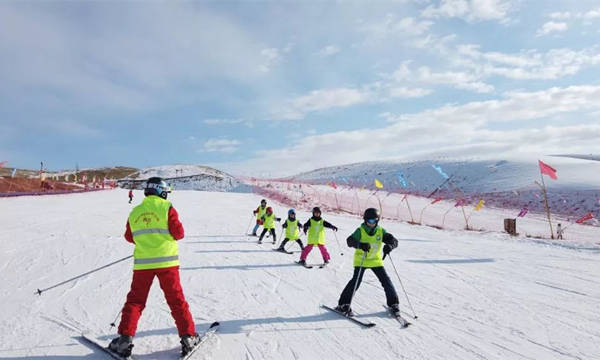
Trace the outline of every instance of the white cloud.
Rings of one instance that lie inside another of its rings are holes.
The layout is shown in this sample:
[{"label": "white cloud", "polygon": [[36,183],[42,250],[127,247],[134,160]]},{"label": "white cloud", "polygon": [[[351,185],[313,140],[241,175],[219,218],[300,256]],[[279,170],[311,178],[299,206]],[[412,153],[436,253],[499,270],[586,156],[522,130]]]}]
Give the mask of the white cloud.
[{"label": "white cloud", "polygon": [[369,101],[370,96],[367,92],[352,88],[337,88],[333,89],[315,90],[306,95],[300,96],[287,102],[286,104],[273,111],[272,117],[277,120],[295,120],[302,119],[309,112],[321,111],[333,108],[347,107],[363,103]]},{"label": "white cloud", "polygon": [[213,126],[228,125],[232,125],[243,124],[247,126],[251,126],[252,124],[253,123],[249,121],[244,119],[222,119],[213,118],[209,119],[204,119],[202,122],[207,125]]},{"label": "white cloud", "polygon": [[387,14],[384,19],[374,22],[363,24],[359,27],[359,31],[366,33],[371,39],[382,40],[391,37],[403,37],[421,35],[427,32],[433,23],[430,21],[421,21],[411,17],[405,17],[398,20],[394,14]]},{"label": "white cloud", "polygon": [[277,48],[268,48],[261,50],[261,55],[264,59],[264,63],[259,66],[260,72],[268,72],[281,61],[281,54]]},{"label": "white cloud", "polygon": [[544,23],[542,27],[536,32],[536,36],[542,36],[547,35],[553,32],[563,32],[569,29],[567,23],[563,22],[558,22],[550,21],[545,23]]},{"label": "white cloud", "polygon": [[430,89],[418,88],[396,87],[391,87],[389,90],[389,97],[394,98],[417,98],[425,96],[431,94],[433,91]]},{"label": "white cloud", "polygon": [[320,50],[318,53],[320,56],[327,57],[338,53],[342,50],[337,46],[333,45],[328,45]]},{"label": "white cloud", "polygon": [[419,81],[421,81],[430,84],[442,84],[451,85],[457,88],[482,93],[488,93],[494,90],[493,86],[482,82],[479,77],[473,74],[462,72],[440,72],[436,73],[431,71],[428,67],[421,67],[418,69],[419,77]]},{"label": "white cloud", "polygon": [[458,53],[453,59],[455,65],[470,68],[482,77],[497,76],[502,76],[513,79],[520,80],[538,79],[545,80],[555,79],[578,73],[584,67],[600,64],[600,48],[593,47],[577,51],[569,49],[553,49],[543,53],[533,50],[523,51],[516,54],[508,54],[496,52],[481,52],[478,45],[459,45]]},{"label": "white cloud", "polygon": [[441,0],[438,6],[434,5],[430,5],[422,11],[422,16],[426,18],[461,18],[470,22],[489,20],[506,20],[508,14],[511,10],[513,6],[513,1],[509,0]]},{"label": "white cloud", "polygon": [[559,20],[566,20],[571,18],[571,13],[569,12],[552,12],[548,17],[552,19]]},{"label": "white cloud", "polygon": [[[414,159],[431,158],[441,154],[458,157],[476,154],[482,158],[514,157],[529,154],[537,155],[556,152],[579,153],[589,153],[591,149],[598,149],[597,140],[600,136],[600,124],[589,119],[576,125],[559,126],[550,124],[541,127],[527,128],[525,124],[537,120],[579,114],[583,111],[600,111],[600,86],[573,86],[562,88],[556,87],[541,91],[507,93],[501,99],[473,102],[462,105],[448,105],[412,114],[382,114],[391,124],[382,128],[367,127],[351,131],[340,131],[319,135],[307,136],[286,148],[258,152],[256,159],[240,164],[229,164],[229,168],[244,169],[253,168],[268,171],[264,164],[280,164],[281,175],[295,173],[320,167],[361,161],[405,158]],[[511,122],[515,126],[489,127],[489,123]],[[369,147],[355,146],[361,143],[368,143]],[[313,156],[317,152],[328,156]],[[300,169],[297,164],[303,164]]]},{"label": "white cloud", "polygon": [[238,150],[239,145],[242,144],[238,140],[226,139],[208,139],[203,145],[201,152],[213,152],[228,153],[232,153]]}]

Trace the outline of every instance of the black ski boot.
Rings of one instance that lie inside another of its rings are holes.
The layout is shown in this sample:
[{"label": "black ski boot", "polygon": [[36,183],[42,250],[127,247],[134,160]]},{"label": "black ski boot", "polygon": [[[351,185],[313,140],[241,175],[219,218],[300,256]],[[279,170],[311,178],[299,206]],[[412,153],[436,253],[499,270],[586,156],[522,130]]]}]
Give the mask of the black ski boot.
[{"label": "black ski boot", "polygon": [[110,350],[124,357],[127,357],[131,356],[133,345],[132,341],[133,337],[125,335],[120,335],[119,337],[112,340],[108,346],[109,350]]},{"label": "black ski boot", "polygon": [[342,304],[344,305],[339,305],[334,309],[337,311],[349,317],[351,317],[355,316],[355,314],[350,307],[350,305],[348,304]]},{"label": "black ski boot", "polygon": [[200,340],[200,337],[197,333],[193,335],[185,335],[181,338],[180,342],[182,346],[181,351],[181,356],[185,356],[186,355],[191,351],[199,344]]},{"label": "black ski boot", "polygon": [[393,316],[397,317],[401,316],[400,311],[399,304],[394,304],[390,306],[389,305],[389,310]]}]

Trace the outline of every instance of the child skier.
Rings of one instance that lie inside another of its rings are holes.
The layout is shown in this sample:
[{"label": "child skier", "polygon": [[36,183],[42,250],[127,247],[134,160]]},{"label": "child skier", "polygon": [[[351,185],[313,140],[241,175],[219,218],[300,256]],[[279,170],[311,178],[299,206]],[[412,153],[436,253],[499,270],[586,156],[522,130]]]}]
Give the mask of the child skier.
[{"label": "child skier", "polygon": [[265,215],[267,203],[265,199],[262,199],[260,204],[258,208],[253,211],[253,213],[256,217],[256,224],[252,232],[252,236],[258,236],[257,231],[260,225],[263,225],[263,222],[262,217]]},{"label": "child skier", "polygon": [[134,208],[130,215],[126,226],[125,239],[129,242],[135,244],[133,277],[130,291],[127,296],[118,330],[120,336],[112,340],[109,345],[110,350],[125,357],[130,356],[138,322],[144,308],[154,277],[158,277],[159,282],[176,323],[182,346],[182,354],[186,354],[199,343],[200,338],[196,332],[193,318],[191,314],[180,283],[179,270],[178,248],[176,240],[184,238],[184,229],[178,218],[178,213],[166,199],[168,191],[167,185],[161,178],[153,177],[148,179],[144,190],[145,198],[142,203]]},{"label": "child skier", "polygon": [[129,192],[128,196],[129,198],[129,203],[130,205],[132,201],[134,196],[133,195],[132,189],[130,189]]},{"label": "child skier", "polygon": [[299,229],[300,229],[302,225],[296,218],[296,214],[294,209],[290,209],[288,212],[288,217],[282,226],[286,230],[284,239],[280,245],[277,249],[279,251],[286,252],[285,247],[288,241],[293,241],[297,242],[302,250],[304,250],[304,246],[300,238],[300,233]]},{"label": "child skier", "polygon": [[316,244],[318,246],[325,264],[329,263],[330,256],[325,246],[325,228],[329,228],[336,232],[338,228],[326,221],[321,218],[322,213],[319,207],[314,207],[312,211],[312,217],[304,224],[303,229],[305,235],[308,231],[307,245],[303,250],[298,264],[305,266],[306,264],[306,259]]},{"label": "child skier", "polygon": [[273,208],[267,206],[265,214],[261,219],[263,222],[263,230],[259,238],[258,244],[261,244],[264,236],[269,230],[273,238],[273,244],[277,243],[276,242],[275,226],[274,221],[281,221],[281,218],[277,218],[273,212]]},{"label": "child skier", "polygon": [[354,259],[354,273],[352,279],[348,282],[340,296],[336,310],[341,312],[350,316],[354,315],[350,306],[355,290],[358,290],[364,274],[364,269],[370,269],[374,272],[384,289],[389,309],[394,316],[399,316],[398,296],[394,287],[390,279],[385,270],[383,260],[398,244],[397,239],[391,234],[385,231],[382,227],[378,226],[379,214],[378,210],[374,208],[369,208],[365,210],[363,217],[364,222],[352,235],[347,238],[347,243],[349,247],[356,248]]}]

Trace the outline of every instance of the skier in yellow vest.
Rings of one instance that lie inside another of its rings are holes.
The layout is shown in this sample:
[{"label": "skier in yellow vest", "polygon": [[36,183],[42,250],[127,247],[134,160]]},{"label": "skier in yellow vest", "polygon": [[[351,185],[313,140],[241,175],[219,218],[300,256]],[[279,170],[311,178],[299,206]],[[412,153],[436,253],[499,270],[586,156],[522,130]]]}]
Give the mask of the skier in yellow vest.
[{"label": "skier in yellow vest", "polygon": [[378,226],[379,214],[378,210],[374,208],[369,208],[365,210],[363,217],[364,222],[352,235],[347,238],[347,243],[349,247],[356,248],[354,259],[354,273],[352,278],[348,283],[340,296],[336,310],[341,312],[350,316],[354,315],[350,306],[355,290],[358,290],[364,274],[364,269],[370,269],[374,272],[384,289],[389,310],[395,316],[399,315],[398,295],[390,279],[385,270],[383,260],[392,250],[398,246],[398,241],[393,235],[385,231],[382,227]]},{"label": "skier in yellow vest", "polygon": [[304,250],[304,246],[300,238],[300,230],[302,225],[296,218],[296,213],[294,209],[290,209],[288,212],[288,219],[284,222],[282,226],[285,230],[285,238],[277,249],[279,251],[289,253],[285,248],[286,244],[290,241],[294,241],[298,243],[301,249]]},{"label": "skier in yellow vest", "polygon": [[281,218],[277,218],[273,212],[273,210],[271,207],[267,207],[265,213],[261,219],[263,223],[263,230],[259,238],[258,244],[261,244],[264,236],[269,230],[273,238],[273,244],[277,243],[276,242],[275,226],[274,222],[277,221],[277,222],[281,221]]},{"label": "skier in yellow vest", "polygon": [[252,232],[252,236],[258,236],[257,233],[258,229],[260,225],[263,225],[263,221],[262,219],[266,212],[267,203],[265,199],[262,199],[260,204],[258,208],[253,211],[253,213],[256,217],[256,224]]},{"label": "skier in yellow vest", "polygon": [[181,341],[182,349],[182,355],[190,351],[198,344],[200,339],[195,330],[195,325],[180,283],[178,249],[177,240],[184,238],[184,229],[178,218],[178,213],[167,199],[168,189],[167,185],[161,178],[153,177],[148,179],[144,190],[145,198],[142,203],[134,208],[129,216],[126,226],[125,240],[135,244],[133,277],[130,291],[127,296],[118,330],[120,336],[112,340],[109,346],[110,350],[124,357],[130,356],[139,319],[145,306],[154,277],[158,277],[159,283],[175,321]]},{"label": "skier in yellow vest", "polygon": [[303,250],[298,264],[306,266],[306,259],[314,246],[318,246],[325,264],[329,263],[330,256],[325,245],[325,228],[329,228],[334,231],[338,231],[338,228],[321,218],[322,213],[319,207],[314,207],[312,211],[312,217],[303,225],[303,230],[306,235],[308,231],[307,241],[307,245]]}]

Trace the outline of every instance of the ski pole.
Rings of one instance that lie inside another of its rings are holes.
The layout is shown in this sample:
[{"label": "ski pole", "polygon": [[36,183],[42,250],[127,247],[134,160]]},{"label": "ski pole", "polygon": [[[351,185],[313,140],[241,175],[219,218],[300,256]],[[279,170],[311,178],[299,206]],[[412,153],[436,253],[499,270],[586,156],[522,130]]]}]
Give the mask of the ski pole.
[{"label": "ski pole", "polygon": [[392,264],[396,274],[398,278],[403,291],[406,297],[408,303],[410,307],[413,314],[413,318],[416,319],[418,318],[410,301],[406,291],[404,287],[401,279],[391,256],[390,255],[390,260]]},{"label": "ski pole", "polygon": [[250,228],[252,224],[252,221],[254,217],[255,216],[251,215],[249,224],[247,228],[246,235],[250,234],[249,233]]},{"label": "ski pole", "polygon": [[336,240],[338,247],[338,248],[340,251],[341,256],[345,255],[344,254],[343,252],[337,236],[337,231],[332,231],[334,232],[334,236]]},{"label": "ski pole", "polygon": [[85,276],[100,270],[116,264],[132,257],[134,256],[132,255],[126,257],[95,269],[62,282],[47,288],[41,290],[39,289],[34,293],[41,296],[42,293],[46,291],[57,287],[67,283]]},{"label": "ski pole", "polygon": [[121,314],[122,313],[122,309],[121,309],[114,319],[112,323],[110,324],[111,328],[116,327],[116,322],[118,318]]},{"label": "ski pole", "polygon": [[350,302],[351,303],[356,291],[358,287],[358,283],[359,283],[361,277],[361,273],[363,270],[364,269],[363,266],[365,260],[368,252],[364,252],[363,256],[362,257],[357,276],[354,286],[353,293],[352,291],[352,296]]}]

